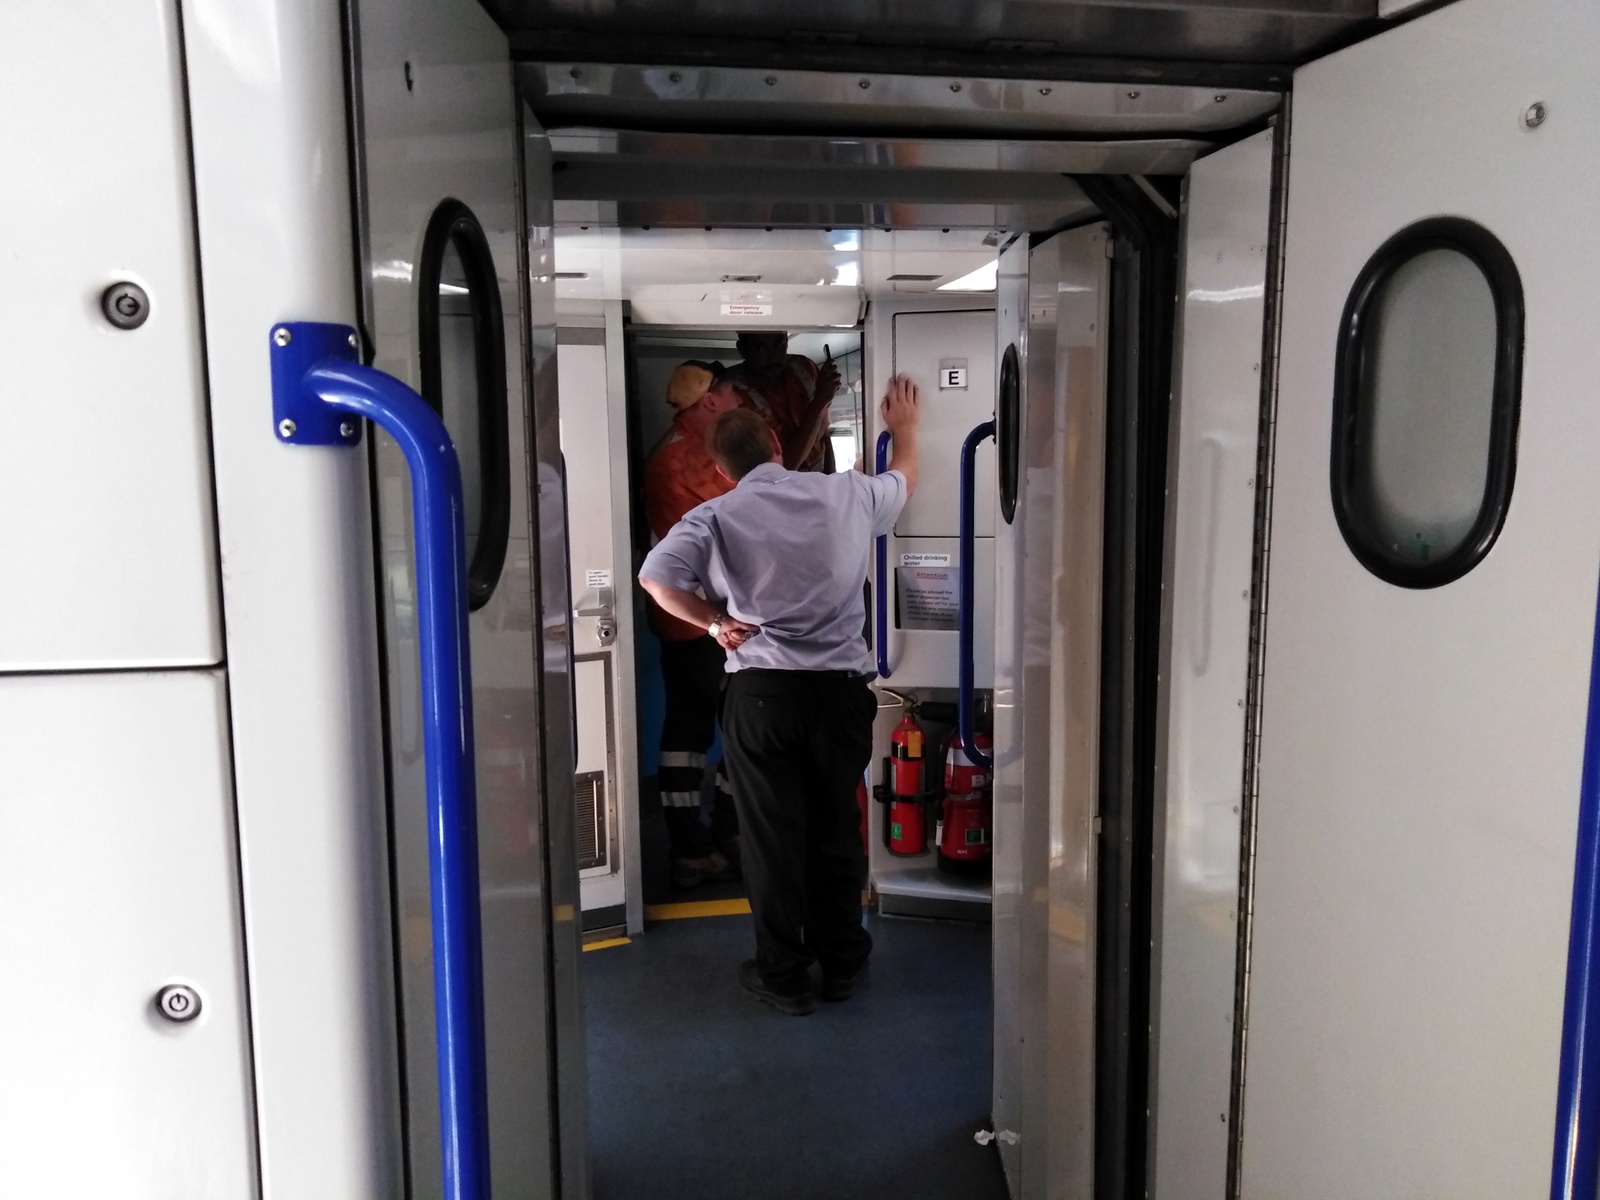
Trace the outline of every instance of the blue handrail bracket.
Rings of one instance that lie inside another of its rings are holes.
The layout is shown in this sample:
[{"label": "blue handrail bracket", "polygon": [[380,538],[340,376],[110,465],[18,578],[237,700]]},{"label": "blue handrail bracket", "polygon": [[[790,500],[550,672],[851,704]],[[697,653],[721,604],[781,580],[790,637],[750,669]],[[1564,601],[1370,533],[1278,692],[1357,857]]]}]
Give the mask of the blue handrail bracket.
[{"label": "blue handrail bracket", "polygon": [[361,421],[328,405],[301,384],[308,368],[325,360],[355,364],[359,362],[359,343],[356,332],[347,326],[307,322],[287,322],[274,325],[271,334],[273,414],[274,429],[281,441],[297,445],[354,445],[361,440]]},{"label": "blue handrail bracket", "polygon": [[975,617],[975,462],[978,445],[995,435],[996,423],[992,419],[973,428],[966,437],[961,448],[959,485],[958,694],[958,730],[966,755],[975,765],[992,770],[993,758],[978,749],[975,738],[973,625]]},{"label": "blue handrail bracket", "polygon": [[417,612],[429,834],[430,891],[444,1200],[489,1200],[490,1189],[475,790],[462,478],[455,449],[439,415],[411,388],[384,372],[359,364],[356,332],[348,326],[295,322],[276,324],[270,332],[274,430],[281,441],[296,445],[351,446],[359,440],[362,418],[375,422],[394,438],[410,467],[417,584]]}]

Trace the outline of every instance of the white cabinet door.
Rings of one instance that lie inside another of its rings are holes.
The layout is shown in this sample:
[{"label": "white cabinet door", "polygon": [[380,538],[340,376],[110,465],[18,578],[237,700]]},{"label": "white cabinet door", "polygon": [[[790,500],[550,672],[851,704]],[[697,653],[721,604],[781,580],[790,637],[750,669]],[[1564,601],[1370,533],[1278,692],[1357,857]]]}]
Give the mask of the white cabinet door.
[{"label": "white cabinet door", "polygon": [[[0,8],[0,43],[7,55],[0,81],[0,163],[0,362],[5,363],[0,411],[0,671],[208,665],[221,661],[216,545],[178,6],[167,0],[134,0],[85,8],[34,0],[10,0]],[[142,288],[147,317],[135,328],[116,328],[102,311],[102,293],[119,282]]]},{"label": "white cabinet door", "polygon": [[[1253,1200],[1387,1200],[1399,1196],[1500,1198],[1549,1194],[1575,845],[1600,546],[1600,229],[1594,199],[1600,192],[1600,9],[1587,0],[1461,0],[1296,72],[1290,143],[1289,196],[1268,593],[1242,1154],[1242,1195]],[[1356,431],[1369,484],[1332,487],[1336,355],[1346,303],[1365,267],[1396,232],[1436,217],[1463,218],[1493,235],[1515,263],[1526,311],[1514,485],[1498,539],[1464,576],[1432,586],[1397,586],[1362,564],[1336,518],[1335,494],[1350,493],[1357,516],[1393,533],[1378,550],[1419,562],[1451,541],[1425,526],[1459,509],[1462,472],[1483,484],[1486,448],[1460,428],[1488,403],[1472,364],[1484,355],[1480,281],[1466,288],[1448,260],[1407,261],[1367,327],[1382,338]]]},{"label": "white cabinet door", "polygon": [[[28,676],[0,680],[0,964],[0,1196],[78,1199],[115,1196],[135,1200],[229,1200],[257,1195],[234,814],[222,680],[218,672]],[[190,987],[199,997],[198,1017],[176,1023],[157,1012],[156,995],[169,984]],[[316,997],[307,995],[305,1020],[316,1021]]]}]

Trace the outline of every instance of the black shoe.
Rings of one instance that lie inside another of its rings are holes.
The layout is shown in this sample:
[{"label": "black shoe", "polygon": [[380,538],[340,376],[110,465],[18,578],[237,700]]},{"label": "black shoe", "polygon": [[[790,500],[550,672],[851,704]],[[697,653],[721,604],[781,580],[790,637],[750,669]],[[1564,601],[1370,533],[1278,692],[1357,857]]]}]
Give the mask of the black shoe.
[{"label": "black shoe", "polygon": [[703,858],[675,858],[672,863],[670,881],[673,888],[681,890],[691,889],[707,882],[732,882],[741,878],[738,868],[719,851],[714,850]]},{"label": "black shoe", "polygon": [[747,960],[739,965],[738,976],[741,986],[754,997],[788,1015],[798,1016],[811,1014],[815,1009],[815,1002],[808,984],[799,990],[781,992],[773,989],[762,979],[754,960]]},{"label": "black shoe", "polygon": [[867,964],[863,962],[853,973],[845,976],[824,976],[820,995],[824,1001],[841,1002],[850,999],[866,972]]}]

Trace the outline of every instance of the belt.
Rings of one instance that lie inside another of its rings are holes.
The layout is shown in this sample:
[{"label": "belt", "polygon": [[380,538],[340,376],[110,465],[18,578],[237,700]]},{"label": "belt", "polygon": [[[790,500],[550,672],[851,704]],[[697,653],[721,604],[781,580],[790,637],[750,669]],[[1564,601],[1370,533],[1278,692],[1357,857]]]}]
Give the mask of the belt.
[{"label": "belt", "polygon": [[785,677],[789,678],[800,677],[816,679],[869,680],[876,678],[876,672],[844,670],[840,669],[824,670],[749,667],[730,674],[739,675]]}]

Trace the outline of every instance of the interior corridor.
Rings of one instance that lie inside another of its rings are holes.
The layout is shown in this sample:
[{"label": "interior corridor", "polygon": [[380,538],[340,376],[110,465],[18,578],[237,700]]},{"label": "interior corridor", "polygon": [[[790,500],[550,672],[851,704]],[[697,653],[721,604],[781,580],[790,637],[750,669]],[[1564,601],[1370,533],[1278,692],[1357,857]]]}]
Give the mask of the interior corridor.
[{"label": "interior corridor", "polygon": [[641,938],[584,953],[582,971],[589,1054],[591,1156],[596,1200],[1002,1200],[1006,1193],[996,1150],[975,1143],[973,1133],[987,1127],[991,1070],[990,936],[987,925],[868,916],[875,946],[871,969],[857,996],[803,1018],[784,1017],[747,996],[735,980],[735,966],[753,951],[747,915],[656,921]]}]

